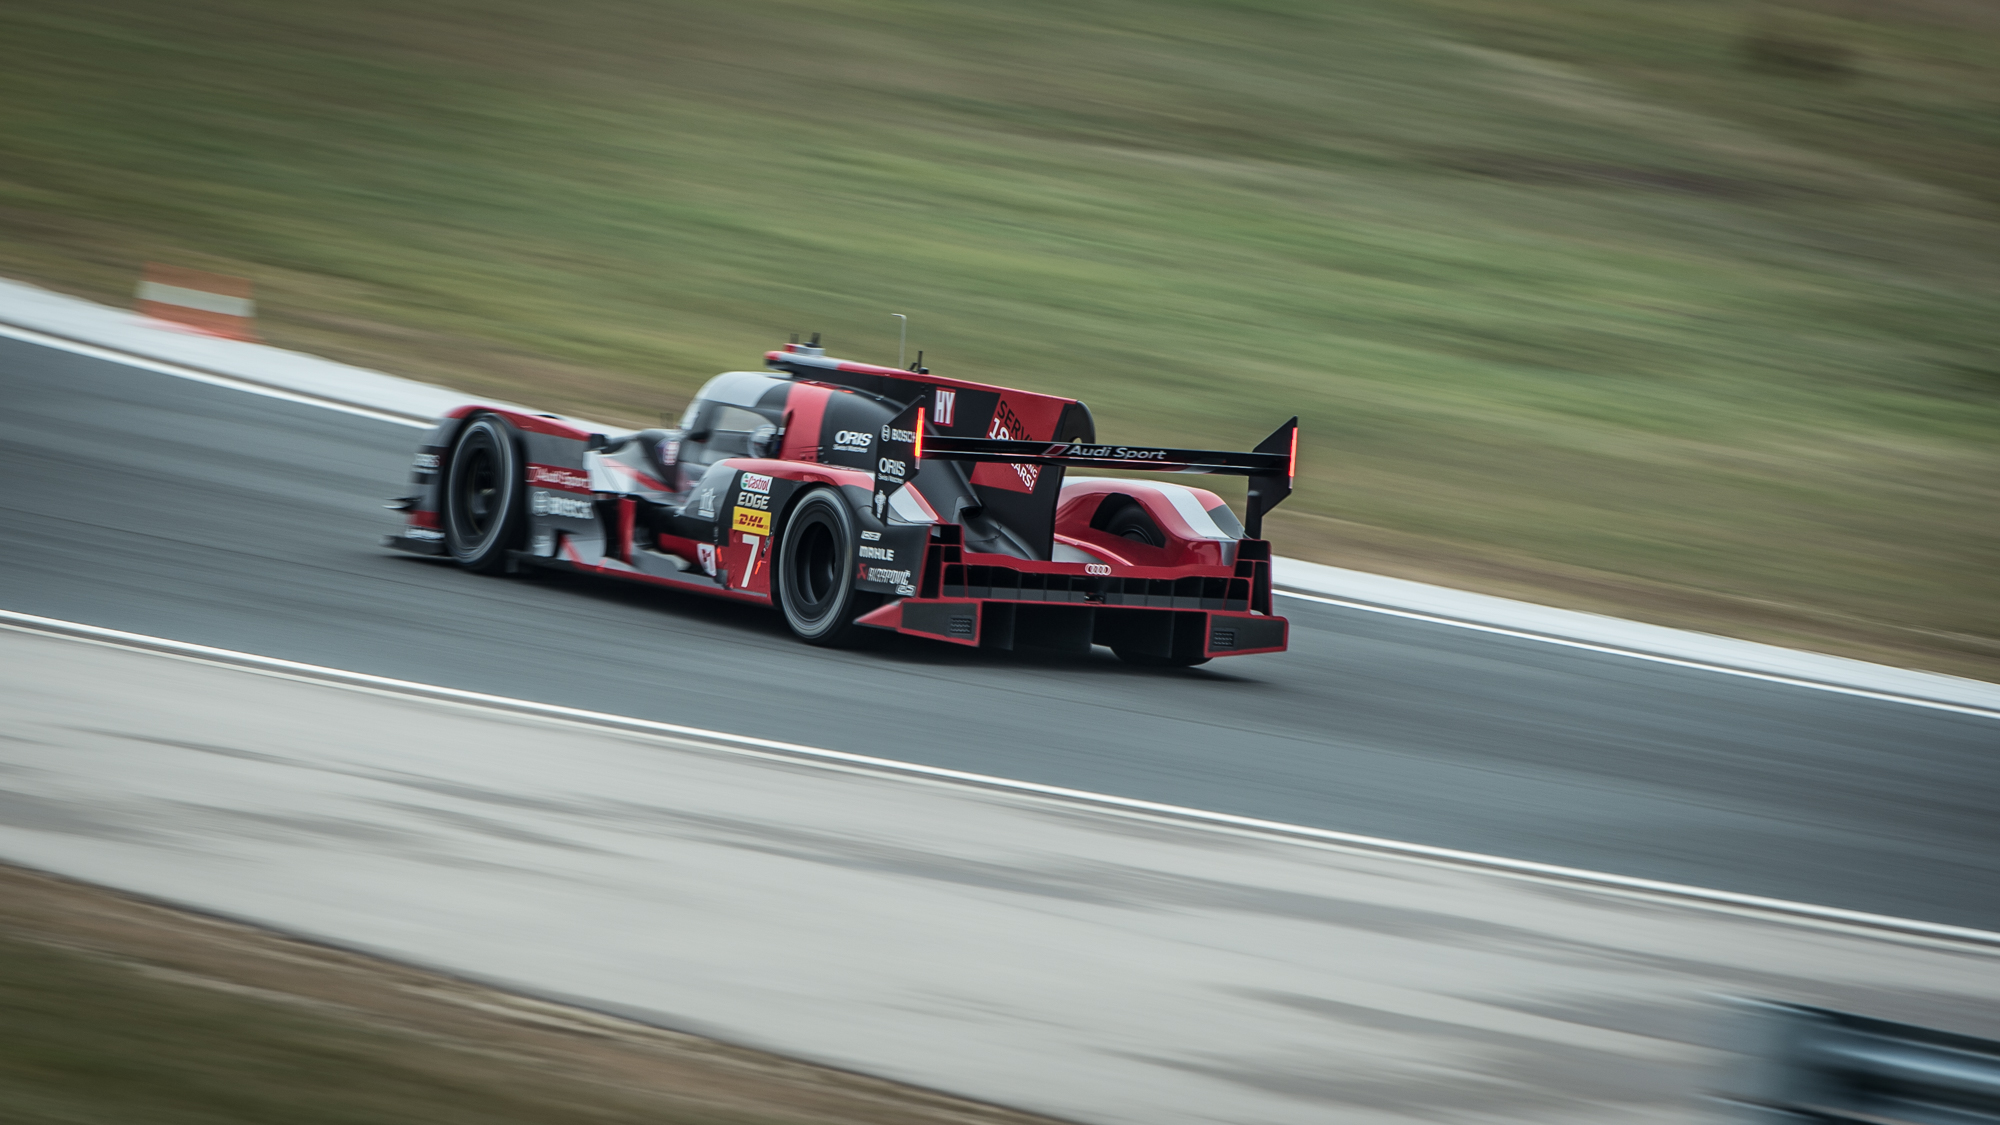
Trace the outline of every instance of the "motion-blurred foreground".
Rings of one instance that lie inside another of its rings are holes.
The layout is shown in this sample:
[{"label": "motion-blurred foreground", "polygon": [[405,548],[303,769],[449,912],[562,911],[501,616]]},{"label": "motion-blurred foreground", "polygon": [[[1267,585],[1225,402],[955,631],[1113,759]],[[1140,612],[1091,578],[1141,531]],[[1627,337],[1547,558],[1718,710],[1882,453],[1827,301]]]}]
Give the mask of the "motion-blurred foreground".
[{"label": "motion-blurred foreground", "polygon": [[1142,441],[1254,441],[1273,403],[1305,416],[1304,483],[1272,535],[1284,552],[1575,606],[1976,675],[2000,669],[1995,506],[2000,503],[2000,259],[1994,8],[1946,1],[1641,4],[1592,0],[1508,3],[921,5],[635,3],[271,4],[88,0],[0,10],[0,270],[123,301],[143,260],[158,259],[253,278],[272,341],[583,414],[650,424],[714,372],[793,330],[825,330],[841,353],[888,361],[901,311],[940,373],[1084,396],[1108,429]]},{"label": "motion-blurred foreground", "polygon": [[[972,787],[672,733],[451,704],[400,691],[353,690],[326,676],[280,676],[8,628],[0,631],[0,704],[8,715],[14,815],[0,821],[0,853],[32,864],[517,989],[840,1067],[1100,1125],[1503,1123],[1720,1122],[1706,1100],[1731,1073],[1721,992],[1769,996],[1994,1035],[2000,940],[1839,922],[1517,874],[990,786]],[[605,1075],[603,1058],[548,1059],[545,1045],[450,1025],[451,1038],[388,1070],[358,1120],[425,1120],[440,1099],[423,1097],[455,1048],[486,1045],[535,1068],[514,1079],[471,1072],[479,1120],[544,1121],[545,1092]],[[301,1097],[356,1069],[356,1053],[292,1040],[245,1053],[251,1105],[282,1105],[286,1054]],[[356,966],[357,1007],[326,1013],[381,1026],[381,991],[461,998],[486,1011],[523,1007]],[[730,1082],[695,1059],[659,1058],[630,1092],[712,1098]],[[69,1020],[69,1041],[123,1077],[133,1069],[126,1031]],[[37,1050],[13,1090],[58,1091],[89,1065]],[[177,942],[143,951],[142,962],[191,968],[205,980],[244,972]],[[309,997],[325,985],[256,967],[244,983]],[[225,1100],[186,1098],[202,1122],[242,1120]],[[810,1075],[776,1075],[766,1105],[783,1107]],[[194,1085],[216,1064],[178,1043],[164,1067],[194,1063]],[[261,1015],[246,1005],[212,1017],[229,1036]],[[1764,1098],[1782,1084],[1756,1080],[1732,1092]],[[404,1025],[435,1030],[436,1012],[414,1011]]]}]

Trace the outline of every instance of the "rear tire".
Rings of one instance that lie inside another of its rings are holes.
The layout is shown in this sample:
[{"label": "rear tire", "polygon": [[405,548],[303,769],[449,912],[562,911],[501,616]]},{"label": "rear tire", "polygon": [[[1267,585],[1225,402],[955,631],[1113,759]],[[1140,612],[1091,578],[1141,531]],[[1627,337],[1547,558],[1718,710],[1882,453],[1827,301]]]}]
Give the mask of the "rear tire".
[{"label": "rear tire", "polygon": [[859,642],[864,629],[853,624],[866,602],[874,600],[856,590],[857,572],[855,519],[843,500],[832,489],[818,488],[801,498],[786,517],[774,571],[779,604],[794,635],[808,644],[842,648]]},{"label": "rear tire", "polygon": [[448,552],[461,566],[479,573],[496,573],[507,567],[509,551],[519,546],[524,532],[524,477],[518,442],[512,428],[502,419],[491,414],[475,416],[461,431],[453,447],[447,473],[441,514]]}]

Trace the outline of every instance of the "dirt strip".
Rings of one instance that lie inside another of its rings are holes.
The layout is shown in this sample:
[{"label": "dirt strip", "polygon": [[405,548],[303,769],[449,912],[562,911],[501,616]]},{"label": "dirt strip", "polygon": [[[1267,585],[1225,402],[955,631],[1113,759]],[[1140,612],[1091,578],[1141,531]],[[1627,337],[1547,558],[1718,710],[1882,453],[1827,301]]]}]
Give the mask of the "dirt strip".
[{"label": "dirt strip", "polygon": [[278,1109],[287,1120],[706,1123],[743,1122],[896,1125],[1028,1125],[1051,1120],[526,997],[14,866],[0,865],[0,1042],[0,1102],[31,1121],[91,1122],[144,1119],[201,1122],[255,1121]]}]

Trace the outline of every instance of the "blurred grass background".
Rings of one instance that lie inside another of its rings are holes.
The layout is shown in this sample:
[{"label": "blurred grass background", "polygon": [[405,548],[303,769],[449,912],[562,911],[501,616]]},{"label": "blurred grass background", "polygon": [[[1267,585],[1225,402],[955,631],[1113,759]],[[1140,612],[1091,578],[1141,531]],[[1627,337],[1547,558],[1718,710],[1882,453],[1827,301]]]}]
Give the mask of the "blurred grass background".
[{"label": "blurred grass background", "polygon": [[825,331],[834,354],[893,362],[897,311],[938,372],[1085,397],[1107,438],[1241,447],[1296,411],[1304,418],[1303,482],[1271,532],[1283,553],[1584,609],[2000,679],[2000,7],[1974,0],[1411,0],[1099,0],[905,3],[894,0],[635,0],[259,3],[243,0],[0,3],[0,272],[121,304],[149,258],[252,277],[271,342],[609,420],[649,422],[719,369],[750,366],[788,331]]}]

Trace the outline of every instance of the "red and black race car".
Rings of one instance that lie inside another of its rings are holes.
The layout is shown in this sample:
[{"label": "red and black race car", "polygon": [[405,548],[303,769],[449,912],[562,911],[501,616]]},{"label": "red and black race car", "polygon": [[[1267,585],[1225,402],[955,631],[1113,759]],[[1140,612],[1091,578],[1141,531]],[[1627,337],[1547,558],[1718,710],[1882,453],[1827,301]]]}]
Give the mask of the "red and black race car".
[{"label": "red and black race car", "polygon": [[[413,494],[391,504],[407,512],[407,526],[385,544],[492,573],[544,566],[605,575],[779,607],[798,638],[821,646],[853,643],[873,627],[969,646],[1082,651],[1101,643],[1132,664],[1185,666],[1219,656],[1283,651],[1288,622],[1271,612],[1270,548],[1259,536],[1262,516],[1290,494],[1296,453],[1296,417],[1248,453],[1099,444],[1088,408],[1078,401],[827,357],[819,346],[793,344],[765,356],[769,371],[729,371],[708,381],[677,427],[609,437],[558,417],[487,405],[461,406],[429,432],[416,457]],[[1244,524],[1209,490],[1145,479],[1066,476],[1071,468],[1238,474],[1250,478]]]}]

